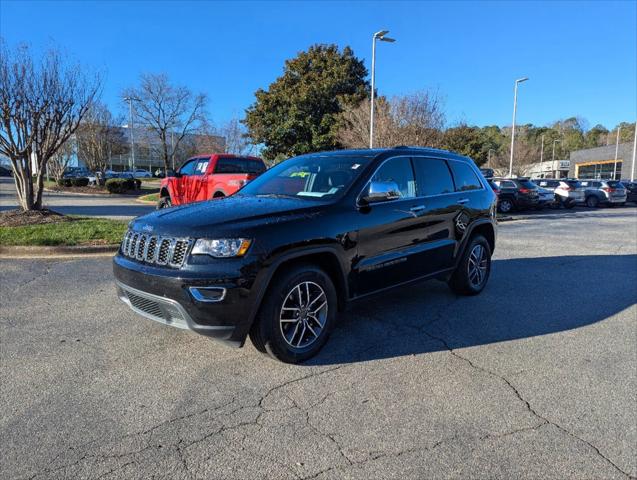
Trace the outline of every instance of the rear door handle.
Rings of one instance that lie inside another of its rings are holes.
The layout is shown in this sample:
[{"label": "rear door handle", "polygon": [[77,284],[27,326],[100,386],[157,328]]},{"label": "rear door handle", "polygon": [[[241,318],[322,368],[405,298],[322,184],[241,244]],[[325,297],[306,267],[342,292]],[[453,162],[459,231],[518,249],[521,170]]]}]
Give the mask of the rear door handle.
[{"label": "rear door handle", "polygon": [[468,197],[463,199],[459,199],[457,202],[457,203],[462,205],[468,203],[469,201]]},{"label": "rear door handle", "polygon": [[410,208],[410,211],[416,213],[414,212],[419,212],[423,210],[425,210],[426,206],[424,205],[419,205]]}]

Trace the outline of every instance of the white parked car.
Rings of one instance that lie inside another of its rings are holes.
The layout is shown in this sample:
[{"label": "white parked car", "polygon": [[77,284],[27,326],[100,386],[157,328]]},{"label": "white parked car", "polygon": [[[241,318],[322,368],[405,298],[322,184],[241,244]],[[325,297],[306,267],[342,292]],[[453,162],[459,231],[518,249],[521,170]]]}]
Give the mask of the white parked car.
[{"label": "white parked car", "polygon": [[132,172],[133,177],[138,178],[152,178],[152,174],[148,171],[143,169],[136,169]]},{"label": "white parked car", "polygon": [[533,181],[541,188],[553,191],[557,203],[566,208],[573,208],[578,203],[584,203],[584,191],[581,187],[579,181],[570,179],[537,179]]}]

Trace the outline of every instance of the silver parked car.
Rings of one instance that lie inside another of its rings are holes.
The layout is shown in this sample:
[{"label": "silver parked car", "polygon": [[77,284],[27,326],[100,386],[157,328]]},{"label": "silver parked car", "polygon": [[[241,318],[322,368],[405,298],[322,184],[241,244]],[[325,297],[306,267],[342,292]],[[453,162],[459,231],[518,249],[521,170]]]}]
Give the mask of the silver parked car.
[{"label": "silver parked car", "polygon": [[622,205],[626,203],[627,199],[627,190],[621,182],[616,180],[581,180],[581,185],[585,195],[585,202],[586,206],[593,208],[597,207],[601,204],[606,205]]}]

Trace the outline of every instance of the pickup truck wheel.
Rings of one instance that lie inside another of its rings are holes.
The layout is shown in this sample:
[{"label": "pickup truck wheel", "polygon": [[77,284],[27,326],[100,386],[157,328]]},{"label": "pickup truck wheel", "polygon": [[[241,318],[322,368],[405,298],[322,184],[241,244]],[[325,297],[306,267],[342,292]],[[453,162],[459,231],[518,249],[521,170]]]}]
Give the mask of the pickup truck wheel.
[{"label": "pickup truck wheel", "polygon": [[301,265],[285,271],[276,277],[268,291],[250,332],[250,338],[258,350],[286,363],[298,363],[306,360],[317,354],[326,342],[335,322],[337,307],[337,296],[335,288],[329,276],[321,269],[312,265]]},{"label": "pickup truck wheel", "polygon": [[491,265],[491,250],[488,241],[481,235],[475,235],[470,241],[462,256],[456,269],[448,283],[450,288],[456,293],[462,295],[477,295],[483,290],[489,278]]},{"label": "pickup truck wheel", "polygon": [[172,207],[172,203],[170,197],[161,197],[157,205],[157,209],[161,209],[168,208]]},{"label": "pickup truck wheel", "polygon": [[592,195],[586,198],[586,206],[590,208],[594,208],[598,207],[599,203],[599,199],[596,196]]}]

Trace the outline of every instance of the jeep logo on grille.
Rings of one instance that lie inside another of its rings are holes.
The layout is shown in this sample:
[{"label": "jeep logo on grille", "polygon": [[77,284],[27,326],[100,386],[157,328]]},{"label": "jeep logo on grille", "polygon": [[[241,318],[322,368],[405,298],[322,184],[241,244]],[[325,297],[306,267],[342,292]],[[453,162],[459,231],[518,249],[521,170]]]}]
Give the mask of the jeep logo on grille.
[{"label": "jeep logo on grille", "polygon": [[151,225],[145,224],[141,229],[144,231],[148,232],[152,232],[153,230],[153,226]]}]

